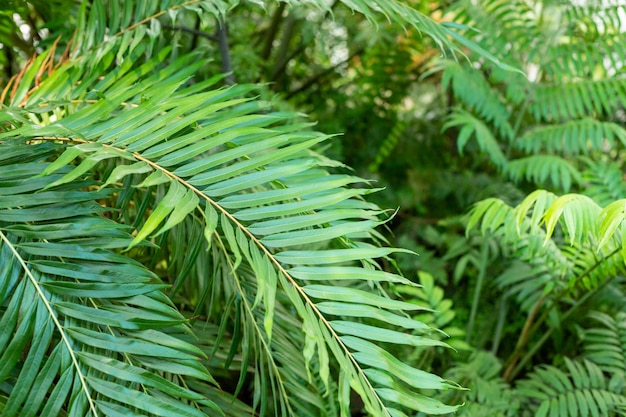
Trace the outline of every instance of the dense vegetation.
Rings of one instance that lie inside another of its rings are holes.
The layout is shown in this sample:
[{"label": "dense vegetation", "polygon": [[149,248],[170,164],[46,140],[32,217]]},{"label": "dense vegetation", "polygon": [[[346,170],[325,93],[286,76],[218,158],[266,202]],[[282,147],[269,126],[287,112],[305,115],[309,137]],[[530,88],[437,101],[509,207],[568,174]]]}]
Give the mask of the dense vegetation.
[{"label": "dense vegetation", "polygon": [[191,1],[53,0],[0,3],[0,150],[0,413],[4,416],[241,415],[336,416],[614,416],[626,414],[626,329],[625,244],[626,188],[623,182],[626,112],[624,5],[618,0],[525,2],[502,0],[433,3],[419,0]]}]

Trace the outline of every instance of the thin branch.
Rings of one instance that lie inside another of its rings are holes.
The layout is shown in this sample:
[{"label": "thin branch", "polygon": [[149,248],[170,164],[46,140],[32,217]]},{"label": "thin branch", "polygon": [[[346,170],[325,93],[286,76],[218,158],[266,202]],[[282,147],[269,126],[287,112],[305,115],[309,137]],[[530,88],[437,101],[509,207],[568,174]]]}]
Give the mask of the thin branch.
[{"label": "thin branch", "polygon": [[523,347],[525,347],[531,333],[531,328],[537,315],[547,296],[547,294],[543,294],[537,301],[530,312],[526,320],[517,342],[515,350],[509,359],[507,367],[503,375],[504,381],[510,382],[513,376],[513,372],[521,354]]},{"label": "thin branch", "polygon": [[[548,294],[544,294],[537,302],[533,308],[527,319],[514,351],[511,355],[508,361],[508,365],[503,375],[504,379],[509,382],[518,374],[521,368],[547,339],[552,333],[554,329],[550,328],[525,356],[520,364],[516,364],[521,356],[522,349],[526,346],[531,335],[536,333],[541,325],[546,321],[551,311],[557,306],[559,301],[568,293],[569,287],[555,296],[555,300],[552,303],[536,322],[534,320],[538,313],[539,309],[546,299]],[[617,248],[609,254],[596,262],[575,279],[574,287],[579,282],[600,266],[601,264],[620,252],[622,248]],[[599,289],[604,287],[612,279],[609,279],[593,291],[589,291],[582,296],[574,306],[563,315],[562,320],[572,314],[574,310],[593,294],[597,293]]]},{"label": "thin branch", "polygon": [[[296,19],[293,12],[288,15],[285,23],[285,27],[282,35],[279,47],[275,61],[275,67],[272,74],[271,79],[276,80],[283,74],[288,62],[292,58],[287,56],[288,51],[298,19]],[[305,50],[304,46],[296,49]]]},{"label": "thin branch", "polygon": [[[191,46],[190,47],[193,52],[197,48],[199,36],[203,36],[198,34],[194,34],[192,38]],[[201,21],[201,20],[200,16],[196,16],[194,28],[195,30],[200,31]]]},{"label": "thin branch", "polygon": [[165,29],[184,32],[205,38],[215,42],[219,42],[218,37],[209,33],[203,31],[182,26],[162,25],[162,28]]},{"label": "thin branch", "polygon": [[[532,347],[520,361],[516,368],[512,371],[511,375],[512,379],[516,376],[530,359],[549,338],[556,328],[550,327],[542,336],[538,342]],[[608,279],[597,288],[592,291],[587,292],[568,310],[562,315],[561,320],[563,322],[591,297],[596,294],[607,285],[618,277],[614,276]]]},{"label": "thin branch", "polygon": [[7,80],[11,79],[13,75],[14,60],[12,50],[13,49],[9,47],[5,47],[4,50],[5,55],[6,63],[3,68]]},{"label": "thin branch", "polygon": [[351,61],[355,57],[361,54],[365,49],[361,47],[348,57],[335,65],[334,65],[315,75],[299,87],[294,90],[290,92],[286,95],[285,99],[288,100],[294,96],[303,92],[307,90],[333,72],[339,68],[345,65]]},{"label": "thin branch", "polygon": [[285,74],[285,70],[289,62],[297,56],[304,52],[306,50],[307,44],[306,42],[300,42],[297,48],[293,50],[290,54],[281,61],[277,61],[277,64],[271,76],[271,80],[277,81]]}]

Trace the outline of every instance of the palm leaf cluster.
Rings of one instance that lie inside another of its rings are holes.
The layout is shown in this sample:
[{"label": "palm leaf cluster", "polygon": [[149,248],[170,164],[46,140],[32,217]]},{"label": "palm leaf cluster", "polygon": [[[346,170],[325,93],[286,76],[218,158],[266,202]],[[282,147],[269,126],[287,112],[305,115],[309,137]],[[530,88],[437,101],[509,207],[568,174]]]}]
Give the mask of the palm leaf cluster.
[{"label": "palm leaf cluster", "polygon": [[[181,56],[159,43],[161,18],[176,19],[177,13],[209,13],[221,20],[236,1],[174,1],[162,2],[82,2],[75,39],[64,49],[56,44],[31,61],[3,90],[0,123],[0,297],[0,409],[3,415],[162,415],[349,415],[351,391],[357,392],[367,413],[378,416],[404,416],[412,413],[443,414],[457,410],[429,396],[433,391],[459,388],[455,384],[396,358],[422,346],[447,346],[430,334],[436,329],[411,317],[424,307],[392,298],[393,285],[415,286],[411,281],[382,269],[380,260],[399,250],[388,248],[377,229],[387,215],[363,197],[372,192],[367,183],[312,149],[331,137],[314,131],[296,114],[277,112],[255,97],[256,85],[220,87],[223,76],[193,79],[204,60],[195,54]],[[461,50],[447,38],[454,33],[401,3],[389,1],[345,3],[373,19],[375,10],[419,28],[439,42],[443,49]],[[460,45],[482,49],[454,32]]]}]

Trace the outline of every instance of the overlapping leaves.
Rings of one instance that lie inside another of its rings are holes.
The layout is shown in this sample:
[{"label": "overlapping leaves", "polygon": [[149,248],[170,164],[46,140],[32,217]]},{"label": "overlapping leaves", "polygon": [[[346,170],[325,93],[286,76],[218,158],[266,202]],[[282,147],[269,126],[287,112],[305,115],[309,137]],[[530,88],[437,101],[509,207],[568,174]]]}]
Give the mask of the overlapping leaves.
[{"label": "overlapping leaves", "polygon": [[128,228],[102,216],[108,210],[95,202],[111,195],[110,190],[96,191],[86,181],[75,181],[72,187],[54,187],[53,183],[70,171],[66,167],[49,176],[41,177],[37,174],[48,165],[42,161],[52,147],[48,143],[33,145],[18,139],[4,145],[5,152],[0,158],[0,258],[1,262],[0,281],[1,362],[0,379],[4,382],[0,391],[0,408],[4,416],[54,416],[66,412],[70,415],[115,415],[133,410],[151,415],[167,416],[172,415],[202,416],[220,411],[215,404],[167,378],[189,377],[213,384],[213,379],[197,359],[205,355],[194,345],[170,336],[170,332],[188,332],[186,321],[161,291],[165,287],[155,275],[130,258],[116,253],[115,249],[126,247],[131,241]]},{"label": "overlapping leaves", "polygon": [[[11,93],[2,117],[7,123],[0,140],[19,152],[35,155],[25,171],[19,163],[7,167],[21,174],[6,186],[23,197],[7,199],[3,209],[6,246],[25,272],[11,293],[11,300],[19,305],[24,293],[38,287],[48,316],[65,319],[49,332],[64,341],[58,354],[75,355],[68,375],[49,390],[65,390],[54,406],[80,415],[87,403],[93,414],[115,415],[126,408],[162,416],[180,403],[179,415],[193,415],[214,404],[148,370],[212,381],[208,373],[191,358],[206,352],[156,329],[184,332],[184,320],[163,295],[158,278],[118,251],[140,254],[146,238],[167,234],[191,216],[203,227],[207,245],[219,253],[234,284],[235,328],[254,335],[242,338],[233,334],[232,343],[242,343],[242,362],[255,368],[255,378],[261,378],[265,363],[271,370],[275,413],[293,413],[290,397],[303,386],[279,375],[289,367],[289,359],[269,348],[283,330],[276,328],[277,303],[290,304],[301,319],[303,347],[301,362],[308,380],[336,393],[342,414],[347,414],[351,386],[362,398],[367,411],[374,415],[405,415],[401,409],[440,414],[456,410],[422,394],[420,390],[457,388],[454,384],[401,362],[386,350],[387,343],[430,346],[429,327],[406,316],[420,307],[389,298],[381,289],[393,283],[412,284],[400,276],[382,271],[377,262],[396,250],[377,246],[382,237],[374,230],[382,221],[380,209],[362,199],[371,189],[346,187],[364,180],[338,171],[327,171],[340,165],[311,152],[312,147],[329,138],[296,121],[295,115],[270,112],[250,95],[254,86],[214,87],[221,77],[191,84],[187,81],[202,64],[194,55],[170,60],[169,49],[160,50],[153,59],[137,65],[144,51],[140,43],[131,48],[122,37],[105,43],[90,66],[78,59],[56,68],[45,81],[36,80],[35,66],[26,69],[21,87]],[[123,212],[138,210],[134,238],[122,225],[102,217],[114,201]],[[139,209],[117,195],[115,189],[135,177],[135,188],[148,197]],[[85,22],[89,28],[107,15],[95,5]],[[263,414],[271,401],[259,390],[254,401]],[[14,343],[26,343],[33,334],[18,333]],[[6,403],[18,401],[23,395],[13,390]],[[128,21],[118,25],[129,33],[136,28]],[[254,357],[247,355],[250,341],[257,345]],[[39,321],[23,320],[33,332]],[[248,368],[242,366],[239,388]],[[228,363],[239,346],[230,348]],[[105,358],[107,352],[117,352],[114,359]],[[34,364],[31,372],[43,372]],[[96,49],[96,40],[86,42]],[[100,168],[112,163],[109,171]]]}]

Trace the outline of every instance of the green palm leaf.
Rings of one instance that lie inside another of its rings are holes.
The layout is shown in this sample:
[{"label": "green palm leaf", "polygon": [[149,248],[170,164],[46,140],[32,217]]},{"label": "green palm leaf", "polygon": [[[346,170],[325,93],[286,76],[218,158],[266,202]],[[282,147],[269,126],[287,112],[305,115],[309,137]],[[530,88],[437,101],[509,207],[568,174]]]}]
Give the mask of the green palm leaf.
[{"label": "green palm leaf", "polygon": [[[164,286],[155,275],[127,257],[115,253],[110,250],[127,246],[131,240],[128,229],[101,216],[104,209],[93,200],[107,197],[111,192],[78,191],[87,183],[77,182],[77,192],[60,188],[49,191],[42,191],[63,176],[63,171],[43,178],[37,176],[46,163],[21,164],[20,170],[12,170],[13,165],[3,164],[6,180],[0,188],[0,254],[3,266],[0,277],[2,285],[0,320],[3,324],[0,380],[5,381],[1,392],[4,399],[3,415],[59,415],[62,409],[73,415],[106,415],[109,409],[120,411],[140,410],[151,415],[169,415],[178,408],[180,415],[203,416],[203,407],[219,410],[213,403],[141,365],[142,358],[164,360],[178,363],[181,374],[211,382],[212,378],[196,360],[203,353],[193,345],[170,337],[162,330],[168,328],[186,331],[186,321],[161,293]],[[31,152],[30,159],[36,161],[40,155]]]},{"label": "green palm leaf", "polygon": [[[162,416],[175,411],[181,415],[198,415],[217,403],[203,399],[199,392],[213,398],[206,389],[176,389],[158,377],[158,373],[211,382],[212,378],[194,358],[219,352],[222,342],[231,346],[220,361],[227,370],[237,361],[239,374],[235,395],[242,389],[250,373],[254,381],[253,403],[260,413],[295,414],[297,393],[312,386],[317,394],[334,394],[327,412],[348,407],[350,387],[361,396],[366,410],[373,415],[398,415],[398,408],[444,414],[456,410],[418,392],[422,390],[458,388],[454,384],[402,362],[386,351],[383,345],[408,330],[419,330],[420,336],[398,338],[398,342],[413,345],[439,344],[428,339],[429,327],[406,316],[416,306],[390,299],[384,289],[397,282],[410,285],[403,277],[382,271],[376,260],[395,251],[377,246],[383,237],[374,229],[383,222],[381,210],[361,198],[375,190],[345,187],[364,180],[341,172],[327,172],[338,165],[312,152],[311,148],[331,137],[309,130],[309,125],[295,121],[292,114],[268,112],[260,102],[249,99],[254,86],[213,87],[220,77],[196,84],[186,82],[202,63],[193,55],[171,59],[167,47],[150,60],[141,61],[142,49],[126,39],[126,33],[141,38],[146,33],[112,2],[108,11],[98,1],[83,19],[92,37],[76,48],[77,59],[61,66],[33,90],[14,97],[2,111],[13,126],[0,135],[0,140],[19,150],[10,159],[27,149],[35,156],[28,169],[0,195],[23,194],[23,200],[5,200],[0,216],[9,253],[31,278],[11,290],[12,299],[22,299],[32,291],[28,282],[48,298],[48,316],[66,320],[52,328],[65,340],[55,355],[71,355],[74,366],[53,371],[60,379],[50,386],[50,414],[61,408],[115,415],[127,409]],[[216,340],[204,349],[183,340],[187,322],[160,291],[163,287],[158,278],[121,252],[141,258],[156,248],[144,240],[150,237],[159,245],[168,245],[169,236],[190,227],[204,230],[203,239],[192,239],[194,259],[203,259],[202,248],[210,250],[214,275],[207,280],[214,286],[203,295],[224,308]],[[15,330],[12,362],[6,362],[7,372],[14,372],[18,349],[29,340],[40,323],[29,320]],[[132,238],[125,227],[100,215],[114,204],[136,229]],[[119,36],[108,37],[95,27],[106,22],[110,13],[121,19]],[[295,344],[302,353],[292,360],[286,352],[282,325],[298,335]],[[29,233],[55,233],[74,229],[76,234],[57,238],[25,237]],[[81,51],[98,48],[97,62],[82,63]],[[33,153],[37,146],[49,146],[49,164]],[[150,20],[161,13],[152,2],[144,11]],[[26,207],[27,194],[46,197]],[[120,183],[136,185],[133,191],[116,191]],[[300,318],[287,322],[281,319],[289,310]],[[97,65],[102,78],[92,75],[90,65]],[[41,123],[34,115],[43,111],[48,113]],[[105,351],[114,352],[114,360],[105,360]],[[51,363],[69,363],[54,356]],[[369,328],[368,337],[355,332]],[[170,10],[187,5],[171,3]],[[95,228],[80,228],[82,221]],[[62,78],[76,83],[58,84]],[[288,369],[299,369],[301,378]],[[7,321],[16,316],[11,308]],[[123,63],[113,68],[115,58]],[[59,210],[65,214],[49,218]]]}]

